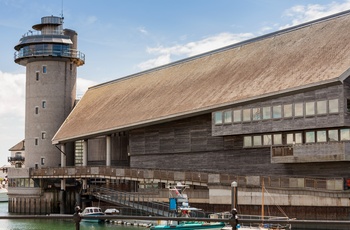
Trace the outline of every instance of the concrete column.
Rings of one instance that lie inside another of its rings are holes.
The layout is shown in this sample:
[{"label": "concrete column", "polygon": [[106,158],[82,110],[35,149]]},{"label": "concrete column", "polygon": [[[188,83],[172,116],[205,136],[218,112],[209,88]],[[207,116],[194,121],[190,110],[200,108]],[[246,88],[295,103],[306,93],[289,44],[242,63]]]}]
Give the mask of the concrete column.
[{"label": "concrete column", "polygon": [[84,140],[83,143],[83,166],[87,166],[87,162],[88,150],[88,140]]},{"label": "concrete column", "polygon": [[60,146],[61,152],[61,167],[66,167],[66,159],[65,148],[65,144],[61,144]]},{"label": "concrete column", "polygon": [[111,166],[111,137],[112,136],[108,135],[106,137],[106,166]]}]

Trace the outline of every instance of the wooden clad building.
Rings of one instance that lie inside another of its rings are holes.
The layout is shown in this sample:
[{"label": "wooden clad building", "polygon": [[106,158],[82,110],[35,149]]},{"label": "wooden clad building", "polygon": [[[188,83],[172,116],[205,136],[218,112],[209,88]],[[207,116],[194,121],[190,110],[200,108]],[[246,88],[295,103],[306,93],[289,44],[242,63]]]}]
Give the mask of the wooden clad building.
[{"label": "wooden clad building", "polygon": [[64,122],[53,139],[53,144],[65,144],[78,141],[84,141],[83,165],[120,165],[138,168],[188,170],[211,172],[225,172],[243,175],[289,175],[333,177],[349,177],[350,159],[350,83],[349,79],[350,71],[350,10],[341,13],[235,44],[216,50],[95,86],[89,89]]}]

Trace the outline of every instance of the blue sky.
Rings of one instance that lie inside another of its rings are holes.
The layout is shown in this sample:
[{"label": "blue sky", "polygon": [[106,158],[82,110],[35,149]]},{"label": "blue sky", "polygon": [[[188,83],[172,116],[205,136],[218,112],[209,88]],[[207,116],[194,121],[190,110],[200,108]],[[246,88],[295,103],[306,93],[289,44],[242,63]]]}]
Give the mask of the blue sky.
[{"label": "blue sky", "polygon": [[64,21],[64,28],[72,29],[78,32],[78,49],[86,54],[86,64],[78,69],[78,96],[82,96],[88,86],[112,80],[184,58],[212,50],[244,40],[345,10],[350,10],[350,0],[318,0],[169,0],[40,0],[0,0],[0,155],[0,166],[7,164],[7,158],[11,153],[7,150],[24,138],[25,68],[14,63],[13,58],[15,46],[23,34],[32,29],[32,25],[40,23],[41,17],[50,15],[59,16],[63,11]]}]

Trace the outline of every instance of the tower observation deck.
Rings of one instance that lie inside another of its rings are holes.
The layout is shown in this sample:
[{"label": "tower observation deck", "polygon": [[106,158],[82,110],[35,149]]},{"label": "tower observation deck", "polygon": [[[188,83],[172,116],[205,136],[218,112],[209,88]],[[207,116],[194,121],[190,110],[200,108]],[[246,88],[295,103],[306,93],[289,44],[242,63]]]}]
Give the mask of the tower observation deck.
[{"label": "tower observation deck", "polygon": [[34,31],[30,30],[22,36],[18,44],[14,47],[16,51],[14,56],[15,62],[22,65],[26,65],[32,58],[49,57],[53,57],[67,58],[69,59],[78,66],[85,64],[85,55],[76,49],[76,32],[72,30],[67,29],[63,29],[63,17],[48,16],[41,19],[41,24],[37,24],[31,27],[35,30]]}]

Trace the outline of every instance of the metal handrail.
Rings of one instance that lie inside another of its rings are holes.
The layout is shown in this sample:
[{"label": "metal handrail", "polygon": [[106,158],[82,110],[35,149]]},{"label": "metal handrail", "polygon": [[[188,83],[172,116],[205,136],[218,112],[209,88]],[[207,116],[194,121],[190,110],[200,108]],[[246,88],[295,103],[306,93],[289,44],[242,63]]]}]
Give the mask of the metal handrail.
[{"label": "metal handrail", "polygon": [[16,59],[29,57],[40,56],[49,56],[66,57],[79,59],[85,62],[85,54],[77,50],[72,49],[64,50],[43,49],[42,49],[37,50],[31,51],[29,50],[24,52],[22,51],[15,51],[14,56],[15,61]]}]

